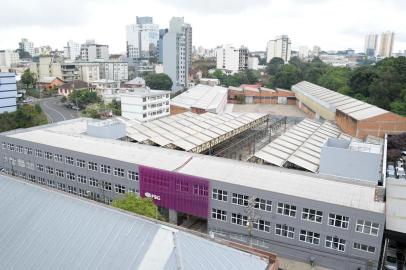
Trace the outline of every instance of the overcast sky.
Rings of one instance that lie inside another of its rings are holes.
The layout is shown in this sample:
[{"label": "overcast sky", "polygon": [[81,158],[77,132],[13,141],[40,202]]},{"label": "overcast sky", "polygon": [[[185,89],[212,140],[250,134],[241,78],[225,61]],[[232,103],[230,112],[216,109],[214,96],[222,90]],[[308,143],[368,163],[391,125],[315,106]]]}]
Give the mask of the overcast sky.
[{"label": "overcast sky", "polygon": [[48,45],[61,50],[69,39],[82,43],[87,39],[94,39],[99,43],[110,45],[110,53],[120,53],[125,51],[125,25],[135,23],[135,16],[152,16],[161,28],[167,28],[171,16],[184,16],[186,22],[191,23],[193,28],[193,45],[210,48],[222,44],[245,45],[251,50],[265,50],[267,41],[278,35],[287,34],[291,38],[293,50],[302,45],[312,47],[317,44],[324,50],[336,50],[352,48],[358,51],[363,50],[365,33],[391,30],[395,32],[395,52],[406,49],[406,0],[151,0],[145,1],[132,0],[0,0],[1,13],[0,18],[0,49],[16,49],[20,38],[25,37],[33,41],[35,46]]}]

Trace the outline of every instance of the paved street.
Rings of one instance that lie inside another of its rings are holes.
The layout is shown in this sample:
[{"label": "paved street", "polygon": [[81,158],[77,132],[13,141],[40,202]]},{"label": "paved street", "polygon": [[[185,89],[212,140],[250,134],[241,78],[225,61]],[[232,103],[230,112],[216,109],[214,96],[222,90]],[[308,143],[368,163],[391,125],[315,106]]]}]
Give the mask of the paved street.
[{"label": "paved street", "polygon": [[54,97],[50,98],[38,99],[37,101],[40,105],[47,117],[50,124],[51,123],[58,122],[76,118],[79,117],[78,113],[74,110],[64,107],[64,105],[59,101],[61,97]]}]

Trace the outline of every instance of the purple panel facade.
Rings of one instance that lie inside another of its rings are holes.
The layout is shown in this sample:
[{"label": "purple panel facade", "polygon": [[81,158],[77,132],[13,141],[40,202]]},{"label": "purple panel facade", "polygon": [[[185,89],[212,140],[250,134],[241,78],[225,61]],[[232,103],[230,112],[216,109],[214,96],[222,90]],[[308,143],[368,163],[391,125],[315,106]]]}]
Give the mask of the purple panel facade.
[{"label": "purple panel facade", "polygon": [[208,212],[209,200],[208,196],[209,192],[209,180],[202,178],[179,173],[162,170],[144,166],[139,166],[140,184],[140,193],[142,197],[152,197],[157,205],[184,213],[208,219]]}]

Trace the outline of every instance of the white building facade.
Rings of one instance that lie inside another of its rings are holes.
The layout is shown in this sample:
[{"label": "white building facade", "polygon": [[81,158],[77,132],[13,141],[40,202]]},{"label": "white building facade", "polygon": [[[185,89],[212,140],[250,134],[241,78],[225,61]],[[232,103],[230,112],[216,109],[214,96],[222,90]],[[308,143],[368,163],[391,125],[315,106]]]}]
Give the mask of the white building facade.
[{"label": "white building facade", "polygon": [[156,56],[156,49],[158,44],[159,36],[159,25],[153,23],[152,17],[137,17],[137,23],[126,26],[127,44],[127,57],[134,59],[147,59],[152,58]]},{"label": "white building facade", "polygon": [[73,61],[75,61],[81,54],[81,47],[79,43],[75,42],[72,40],[71,40],[67,42],[67,46],[65,47],[64,48],[64,57]]},{"label": "white building facade", "polygon": [[382,57],[390,57],[392,54],[394,45],[394,41],[395,33],[393,32],[388,31],[381,34],[380,38],[380,42],[379,55]]},{"label": "white building facade", "polygon": [[166,33],[163,39],[164,48],[163,49],[163,59],[164,73],[170,77],[173,83],[172,91],[182,90],[188,86],[189,78],[192,62],[192,28],[190,24],[185,23],[183,17],[173,17],[170,22],[170,27],[168,33]]},{"label": "white building facade", "polygon": [[81,45],[80,57],[82,61],[90,61],[101,60],[108,61],[109,59],[109,49],[108,45],[104,45],[96,44],[94,40],[87,40],[86,43]]},{"label": "white building facade", "polygon": [[0,113],[8,112],[12,112],[16,111],[17,107],[16,101],[17,97],[16,77],[14,73],[1,73],[0,71]]},{"label": "white building facade", "polygon": [[216,64],[217,69],[226,70],[231,71],[231,73],[236,73],[243,70],[247,69],[248,65],[248,49],[244,47],[238,49],[229,45],[223,45],[222,47],[218,48],[216,53],[217,61],[217,66]]},{"label": "white building facade", "polygon": [[3,50],[1,51],[0,52],[0,66],[9,67],[11,67],[19,63],[19,53],[13,50]]},{"label": "white building facade", "polygon": [[291,55],[291,41],[287,35],[277,36],[274,40],[270,40],[267,45],[267,62],[270,62],[273,58],[278,57],[283,59],[286,64],[290,59]]},{"label": "white building facade", "polygon": [[19,44],[19,49],[22,51],[28,52],[31,56],[33,56],[35,52],[34,51],[34,46],[33,42],[31,42],[27,39],[23,38]]},{"label": "white building facade", "polygon": [[378,35],[373,33],[369,33],[365,38],[365,42],[364,49],[365,54],[369,56],[375,56],[377,52],[378,48]]},{"label": "white building facade", "polygon": [[146,122],[162,117],[170,115],[170,93],[167,91],[154,90],[146,89],[136,89],[134,92],[126,94],[121,95],[121,104],[122,116],[128,119],[135,120],[142,122]]}]

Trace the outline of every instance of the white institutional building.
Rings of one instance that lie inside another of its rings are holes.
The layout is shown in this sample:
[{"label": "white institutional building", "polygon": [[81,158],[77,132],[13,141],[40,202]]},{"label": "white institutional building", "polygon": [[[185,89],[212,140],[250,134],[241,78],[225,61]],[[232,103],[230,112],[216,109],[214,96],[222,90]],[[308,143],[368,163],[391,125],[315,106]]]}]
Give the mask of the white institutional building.
[{"label": "white institutional building", "polygon": [[270,40],[267,45],[267,62],[271,62],[272,58],[278,57],[283,59],[286,64],[290,59],[291,55],[291,41],[287,35],[277,36],[274,40]]},{"label": "white institutional building", "polygon": [[153,23],[152,17],[136,17],[136,24],[126,25],[127,45],[127,57],[134,59],[148,59],[154,57],[156,52],[156,48],[158,44],[159,36],[159,26]]},{"label": "white institutional building", "polygon": [[183,17],[173,17],[170,22],[169,32],[164,35],[163,42],[164,46],[163,51],[163,59],[164,73],[170,77],[173,83],[172,91],[176,91],[184,89],[188,86],[190,72],[192,64],[192,28],[190,24],[185,23]]},{"label": "white institutional building", "polygon": [[224,70],[228,71],[233,74],[243,70],[247,69],[248,65],[248,49],[244,47],[238,48],[240,49],[235,48],[230,45],[224,45],[222,47],[217,48],[216,52],[217,62],[217,69]]},{"label": "white institutional building", "polygon": [[123,117],[132,120],[136,120],[140,122],[145,122],[153,120],[170,114],[170,92],[166,91],[156,90],[151,90],[146,88],[140,89],[134,89],[134,91],[130,93],[125,94],[121,94],[121,108]]}]

